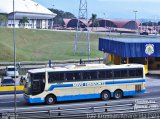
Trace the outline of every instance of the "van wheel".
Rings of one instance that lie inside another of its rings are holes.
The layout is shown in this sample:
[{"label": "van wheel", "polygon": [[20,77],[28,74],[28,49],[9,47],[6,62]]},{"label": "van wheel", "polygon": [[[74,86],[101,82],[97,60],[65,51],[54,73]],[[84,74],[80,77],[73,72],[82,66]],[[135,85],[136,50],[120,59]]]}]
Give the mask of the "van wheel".
[{"label": "van wheel", "polygon": [[104,101],[109,100],[111,96],[110,92],[108,91],[103,91],[101,94],[101,99]]},{"label": "van wheel", "polygon": [[120,90],[116,90],[114,93],[114,98],[117,99],[121,99],[123,96],[123,92]]},{"label": "van wheel", "polygon": [[48,95],[45,100],[45,102],[47,105],[51,105],[56,103],[56,97],[53,95]]}]

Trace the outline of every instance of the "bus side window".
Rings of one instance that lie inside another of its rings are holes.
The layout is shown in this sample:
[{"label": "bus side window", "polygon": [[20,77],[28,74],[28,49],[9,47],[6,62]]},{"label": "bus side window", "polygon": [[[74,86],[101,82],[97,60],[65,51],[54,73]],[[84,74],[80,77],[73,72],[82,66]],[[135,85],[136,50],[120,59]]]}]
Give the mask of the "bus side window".
[{"label": "bus side window", "polygon": [[60,73],[59,76],[59,81],[62,82],[64,81],[64,73]]},{"label": "bus side window", "polygon": [[58,82],[60,78],[59,75],[59,73],[55,72],[51,72],[50,71],[49,76],[48,82],[51,83]]},{"label": "bus side window", "polygon": [[73,77],[74,77],[73,73],[69,73],[67,72],[65,76],[65,80],[68,81],[73,81]]},{"label": "bus side window", "polygon": [[98,75],[99,79],[105,79],[105,75],[106,71],[102,70],[98,72]]},{"label": "bus side window", "polygon": [[128,77],[128,73],[127,70],[121,70],[121,77],[123,78]]},{"label": "bus side window", "polygon": [[131,78],[136,76],[136,70],[132,69],[130,69],[129,72],[129,77]]},{"label": "bus side window", "polygon": [[137,69],[136,72],[136,76],[141,77],[143,77],[143,69]]},{"label": "bus side window", "polygon": [[111,70],[106,70],[106,77],[104,77],[108,79],[113,77],[113,71]]},{"label": "bus side window", "polygon": [[119,70],[115,70],[114,73],[114,78],[120,78],[121,76],[121,71]]},{"label": "bus side window", "polygon": [[93,79],[97,79],[97,71],[90,71],[90,78]]},{"label": "bus side window", "polygon": [[83,80],[87,80],[90,79],[90,73],[88,72],[84,72],[82,74],[83,76]]},{"label": "bus side window", "polygon": [[72,75],[74,75],[73,80],[76,80],[74,81],[78,80],[77,81],[80,80],[81,80],[81,73],[80,72],[76,72]]},{"label": "bus side window", "polygon": [[48,73],[48,83],[52,83],[53,81],[52,74],[50,73]]}]

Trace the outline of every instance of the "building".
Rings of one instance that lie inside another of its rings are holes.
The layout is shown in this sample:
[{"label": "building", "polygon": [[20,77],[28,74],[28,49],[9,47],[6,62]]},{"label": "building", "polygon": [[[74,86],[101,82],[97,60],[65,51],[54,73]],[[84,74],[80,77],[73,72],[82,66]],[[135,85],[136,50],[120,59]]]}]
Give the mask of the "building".
[{"label": "building", "polygon": [[99,50],[104,52],[104,55],[105,63],[121,64],[132,63],[137,63],[142,64],[146,67],[145,68],[146,73],[148,73],[148,69],[160,69],[160,38],[156,37],[137,37],[131,38],[125,37],[127,38],[115,38],[111,39],[105,38],[99,38]]},{"label": "building", "polygon": [[[117,20],[101,19],[97,19],[98,27],[96,27],[96,30],[99,31],[111,31],[109,30],[116,32],[124,32],[128,33],[126,32],[131,33],[136,31],[134,30],[137,30],[140,23],[138,22],[136,22],[132,20]],[[63,19],[64,25],[64,27],[69,28],[76,28],[77,26],[78,19],[74,19],[76,18],[72,19]],[[89,20],[80,19],[80,22],[81,28],[90,27],[94,26],[93,25],[90,21],[89,23]],[[94,31],[94,29],[91,30]]]},{"label": "building", "polygon": [[[30,28],[37,29],[35,28],[43,29],[47,29],[52,26],[53,26],[53,19],[56,15],[49,10],[43,6],[31,0],[15,0],[15,11],[14,9],[15,17],[15,28],[19,28],[21,27],[26,28]],[[13,0],[2,0],[0,4],[0,15],[2,15],[6,16],[7,20],[5,22],[1,23],[1,26],[13,27],[13,15],[14,17],[13,10]],[[28,22],[22,24],[20,21],[23,19],[25,18],[23,17],[27,18]]]}]

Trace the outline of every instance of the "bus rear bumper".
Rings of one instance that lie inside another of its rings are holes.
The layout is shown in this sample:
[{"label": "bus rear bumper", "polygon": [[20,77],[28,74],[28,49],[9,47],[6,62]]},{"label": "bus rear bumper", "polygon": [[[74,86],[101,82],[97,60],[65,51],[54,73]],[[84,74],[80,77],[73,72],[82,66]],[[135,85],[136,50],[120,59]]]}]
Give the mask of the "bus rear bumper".
[{"label": "bus rear bumper", "polygon": [[45,101],[45,99],[44,98],[40,98],[36,97],[36,98],[29,96],[25,94],[24,93],[24,98],[26,102],[30,104],[37,103],[44,103]]},{"label": "bus rear bumper", "polygon": [[137,91],[124,91],[124,96],[133,96],[138,94],[142,94],[145,93],[146,90],[144,88],[143,90]]}]

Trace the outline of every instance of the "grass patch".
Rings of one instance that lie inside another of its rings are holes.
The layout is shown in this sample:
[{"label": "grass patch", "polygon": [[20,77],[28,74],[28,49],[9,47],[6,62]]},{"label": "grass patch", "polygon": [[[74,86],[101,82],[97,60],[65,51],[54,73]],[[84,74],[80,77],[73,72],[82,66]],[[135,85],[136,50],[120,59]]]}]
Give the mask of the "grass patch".
[{"label": "grass patch", "polygon": [[[87,51],[86,53],[78,54],[74,55],[74,44],[75,32],[71,32],[53,31],[43,30],[23,29],[16,29],[16,49],[17,61],[42,61],[51,59],[52,60],[63,60],[74,59],[78,59],[82,58],[83,59],[87,59]],[[6,28],[0,28],[0,61],[13,61],[13,39],[12,37],[13,33],[12,29]],[[103,53],[99,51],[98,50],[98,38],[102,36],[103,37],[104,35],[95,34],[91,34],[91,39],[90,37],[91,43],[91,53],[90,57],[92,58],[103,57]]]},{"label": "grass patch", "polygon": [[[52,31],[46,30],[23,29],[16,29],[16,49],[17,61],[42,61],[51,59],[52,60],[58,60],[79,59],[88,59],[87,52],[79,53],[78,52],[75,56],[74,54],[74,48],[75,32]],[[8,28],[0,28],[0,61],[13,61],[13,33],[12,29]],[[94,58],[103,57],[103,52],[98,51],[98,41],[99,37],[104,37],[107,35],[103,34],[92,34],[91,32],[90,37],[90,46],[91,51],[90,58]],[[81,50],[88,50],[84,48],[85,41],[80,41],[83,45],[80,49]],[[121,36],[118,35],[114,36],[110,36],[113,37],[127,37],[125,36]]]}]

